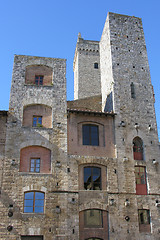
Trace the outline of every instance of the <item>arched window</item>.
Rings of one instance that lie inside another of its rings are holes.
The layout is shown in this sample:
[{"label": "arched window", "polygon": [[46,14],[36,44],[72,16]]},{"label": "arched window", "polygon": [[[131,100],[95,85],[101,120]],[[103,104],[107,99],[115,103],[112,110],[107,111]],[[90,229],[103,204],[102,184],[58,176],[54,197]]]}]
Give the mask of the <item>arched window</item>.
[{"label": "arched window", "polygon": [[50,173],[51,167],[51,150],[44,147],[38,146],[29,146],[22,149],[21,148],[20,157],[20,172],[40,173]]},{"label": "arched window", "polygon": [[52,111],[51,107],[45,105],[35,104],[33,105],[29,105],[25,107],[24,106],[23,115],[23,126],[29,127],[33,127],[42,128],[40,127],[47,128],[51,128],[52,126]]},{"label": "arched window", "polygon": [[44,200],[45,194],[42,192],[34,191],[30,191],[32,192],[25,192],[24,195],[24,213],[43,213],[44,211]]},{"label": "arched window", "polygon": [[141,138],[137,137],[135,139],[134,137],[133,144],[133,150],[134,160],[143,160],[143,140],[142,142]]}]

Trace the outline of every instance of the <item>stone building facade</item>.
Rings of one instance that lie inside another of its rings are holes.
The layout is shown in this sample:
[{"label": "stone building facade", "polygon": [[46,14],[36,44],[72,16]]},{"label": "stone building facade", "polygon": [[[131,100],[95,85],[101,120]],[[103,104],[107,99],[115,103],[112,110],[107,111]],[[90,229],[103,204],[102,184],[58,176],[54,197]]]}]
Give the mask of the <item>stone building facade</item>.
[{"label": "stone building facade", "polygon": [[159,178],[160,168],[160,152],[154,106],[154,98],[141,19],[109,12],[106,21],[100,42],[84,40],[79,33],[74,60],[74,100],[66,102],[66,60],[62,59],[15,55],[9,109],[8,111],[0,111],[0,165],[0,214],[1,218],[0,229],[0,240],[7,240],[109,240],[128,239],[137,240],[158,240],[160,236],[160,182]]}]

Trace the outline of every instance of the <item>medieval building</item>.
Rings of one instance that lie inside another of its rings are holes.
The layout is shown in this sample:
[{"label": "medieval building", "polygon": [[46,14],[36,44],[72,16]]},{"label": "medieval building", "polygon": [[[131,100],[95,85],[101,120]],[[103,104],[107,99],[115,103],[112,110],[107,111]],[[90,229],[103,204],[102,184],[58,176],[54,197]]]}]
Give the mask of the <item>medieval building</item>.
[{"label": "medieval building", "polygon": [[84,40],[79,33],[75,53],[73,66],[74,72],[74,100],[66,102],[66,59],[15,55],[9,107],[9,111],[0,111],[0,220],[0,240],[116,240],[120,239],[131,240],[160,240],[160,154],[156,120],[154,106],[154,98],[141,19],[123,15],[109,13],[106,20],[102,36],[100,41]]}]

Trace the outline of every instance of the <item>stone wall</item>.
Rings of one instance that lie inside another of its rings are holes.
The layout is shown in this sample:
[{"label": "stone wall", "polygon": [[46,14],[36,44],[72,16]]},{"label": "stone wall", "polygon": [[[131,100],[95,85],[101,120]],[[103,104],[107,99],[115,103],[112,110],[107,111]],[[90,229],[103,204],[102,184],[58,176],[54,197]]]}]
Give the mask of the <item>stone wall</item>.
[{"label": "stone wall", "polygon": [[[73,68],[74,72],[74,100],[82,98],[96,95],[101,94],[100,70],[99,46],[99,42],[93,41],[89,41],[82,39],[84,38],[79,37],[77,43],[76,49],[75,52]],[[98,68],[95,68],[94,65],[96,63],[98,64]]]},{"label": "stone wall", "polygon": [[7,111],[0,111],[0,188],[1,190],[1,185],[3,170],[4,159],[5,153],[5,147],[6,135],[6,131],[7,115]]}]

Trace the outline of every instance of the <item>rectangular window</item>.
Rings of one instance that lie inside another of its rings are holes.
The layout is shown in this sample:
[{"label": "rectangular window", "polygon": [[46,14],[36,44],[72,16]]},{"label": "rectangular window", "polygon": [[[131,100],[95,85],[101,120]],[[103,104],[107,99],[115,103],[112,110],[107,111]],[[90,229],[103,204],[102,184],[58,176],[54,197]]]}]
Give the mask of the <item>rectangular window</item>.
[{"label": "rectangular window", "polygon": [[31,126],[36,127],[42,127],[42,116],[33,116],[33,125]]},{"label": "rectangular window", "polygon": [[101,190],[101,168],[95,167],[84,167],[84,189],[89,190]]},{"label": "rectangular window", "polygon": [[38,85],[43,85],[43,76],[41,75],[35,75],[35,84]]},{"label": "rectangular window", "polygon": [[30,162],[30,172],[32,172],[39,173],[40,171],[40,158],[36,158],[38,159],[31,159]]},{"label": "rectangular window", "polygon": [[150,214],[149,210],[144,209],[140,209],[139,211],[138,209],[138,214],[139,226],[140,232],[150,232]]},{"label": "rectangular window", "polygon": [[99,146],[99,133],[98,126],[89,124],[84,125],[82,126],[83,140],[83,145]]},{"label": "rectangular window", "polygon": [[135,98],[135,92],[134,83],[132,82],[130,86],[131,86],[131,98]]},{"label": "rectangular window", "polygon": [[103,226],[102,215],[102,211],[100,210],[95,209],[92,209],[84,211],[84,226],[88,228],[102,228]]},{"label": "rectangular window", "polygon": [[136,168],[135,166],[135,170],[136,186],[136,194],[139,195],[146,195],[147,193],[147,189],[146,178],[146,174],[145,167],[141,167],[137,166]]},{"label": "rectangular window", "polygon": [[40,192],[26,192],[24,196],[24,213],[43,213],[44,211],[44,193]]}]

